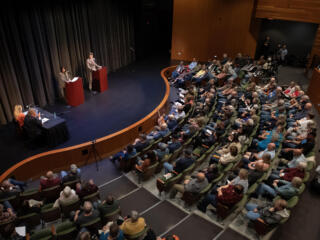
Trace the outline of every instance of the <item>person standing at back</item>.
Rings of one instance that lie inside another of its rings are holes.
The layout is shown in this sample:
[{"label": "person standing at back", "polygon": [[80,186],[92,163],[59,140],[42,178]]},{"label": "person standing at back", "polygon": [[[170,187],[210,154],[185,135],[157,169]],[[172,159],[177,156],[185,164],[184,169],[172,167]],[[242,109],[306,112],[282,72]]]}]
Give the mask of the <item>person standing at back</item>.
[{"label": "person standing at back", "polygon": [[102,68],[101,66],[97,64],[94,57],[92,52],[90,52],[89,55],[88,59],[86,61],[86,65],[89,71],[88,75],[89,89],[91,92],[92,90],[92,72],[95,71],[96,71]]}]

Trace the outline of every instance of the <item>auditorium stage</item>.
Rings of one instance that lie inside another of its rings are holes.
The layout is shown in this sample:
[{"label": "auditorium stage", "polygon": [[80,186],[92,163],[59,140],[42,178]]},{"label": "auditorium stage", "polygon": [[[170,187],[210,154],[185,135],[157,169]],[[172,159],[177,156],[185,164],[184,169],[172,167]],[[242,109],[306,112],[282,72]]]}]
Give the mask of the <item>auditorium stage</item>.
[{"label": "auditorium stage", "polygon": [[165,94],[165,84],[159,72],[170,64],[170,58],[161,56],[148,59],[131,64],[115,72],[108,74],[109,88],[107,91],[93,96],[87,93],[85,103],[77,107],[71,108],[67,108],[65,105],[59,104],[44,107],[47,111],[54,112],[66,120],[70,135],[70,139],[66,142],[54,148],[41,148],[33,150],[27,148],[25,142],[16,135],[13,123],[0,127],[0,149],[2,157],[0,171],[2,173],[7,169],[22,160],[28,157],[39,153],[70,146],[93,140],[110,134],[118,131],[134,123],[143,118],[159,105]]}]

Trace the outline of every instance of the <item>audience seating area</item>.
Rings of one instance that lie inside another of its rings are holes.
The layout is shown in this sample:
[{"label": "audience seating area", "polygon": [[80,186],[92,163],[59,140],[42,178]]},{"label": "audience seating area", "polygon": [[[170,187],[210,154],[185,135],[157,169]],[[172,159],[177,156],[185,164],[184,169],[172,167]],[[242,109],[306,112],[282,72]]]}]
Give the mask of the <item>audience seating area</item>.
[{"label": "audience seating area", "polygon": [[[100,182],[99,190],[88,192],[73,201],[55,206],[56,202],[67,188],[78,192],[80,181],[83,189],[89,181],[87,177],[66,181],[41,190],[17,187],[26,184],[9,179],[10,184],[18,188],[15,195],[0,199],[4,206],[3,212],[10,213],[10,207],[15,212],[9,221],[0,221],[0,232],[4,238],[11,239],[15,226],[26,226],[28,239],[75,239],[82,228],[94,235],[98,235],[98,230],[111,221],[123,222],[131,210],[137,210],[146,222],[145,228],[136,234],[124,236],[127,239],[143,239],[147,232],[154,231],[156,235],[163,237],[169,234],[184,234],[184,225],[186,233],[195,238],[194,233],[204,237],[199,239],[212,239],[219,233],[224,233],[217,239],[229,239],[223,237],[231,232],[235,237],[230,239],[267,237],[280,225],[286,222],[297,205],[315,166],[315,140],[316,128],[308,96],[302,91],[295,93],[296,83],[289,86],[277,86],[276,79],[271,77],[267,83],[259,85],[257,72],[260,68],[251,69],[250,62],[228,59],[224,62],[216,59],[203,65],[196,62],[187,65],[179,64],[174,72],[167,72],[167,77],[170,81],[177,96],[168,115],[159,116],[157,125],[152,132],[140,135],[129,147],[105,160],[110,167],[117,167],[122,173],[110,181]],[[95,210],[109,195],[113,195],[119,201],[119,207],[103,215],[100,211],[98,216],[82,225],[73,221],[76,210],[84,211],[86,202],[91,202]],[[32,199],[41,202],[38,209],[27,214],[19,215],[19,210],[25,202]],[[208,232],[200,233],[187,227],[191,220],[206,227]],[[123,181],[129,181],[132,186],[116,186],[114,192],[104,192],[109,190],[108,186]],[[103,177],[104,172],[92,173],[93,182]],[[244,227],[252,229],[250,237],[240,230]],[[260,214],[253,219],[251,205],[257,206],[254,212]],[[162,214],[168,217],[168,223],[160,223]],[[4,185],[2,191],[13,191]]]}]

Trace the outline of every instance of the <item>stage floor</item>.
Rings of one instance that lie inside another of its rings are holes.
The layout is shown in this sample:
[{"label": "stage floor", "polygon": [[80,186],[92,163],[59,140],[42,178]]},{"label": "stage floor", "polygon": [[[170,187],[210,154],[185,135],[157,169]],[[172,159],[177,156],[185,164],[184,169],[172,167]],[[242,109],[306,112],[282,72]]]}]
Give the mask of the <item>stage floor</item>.
[{"label": "stage floor", "polygon": [[[155,57],[131,64],[115,72],[108,74],[109,89],[92,97],[89,93],[86,93],[86,99],[84,104],[73,108],[68,108],[60,103],[53,106],[46,106],[45,109],[58,115],[66,120],[70,135],[70,139],[66,142],[54,148],[57,149],[78,144],[96,139],[118,131],[138,121],[150,113],[155,108],[159,105],[165,94],[165,85],[163,80],[160,75],[160,71],[171,63],[168,57]],[[41,148],[33,150],[27,148],[25,142],[16,136],[13,124],[9,124],[0,128],[0,149],[2,157],[0,171],[2,173],[7,169],[22,160],[35,154],[51,150],[50,148]]]}]

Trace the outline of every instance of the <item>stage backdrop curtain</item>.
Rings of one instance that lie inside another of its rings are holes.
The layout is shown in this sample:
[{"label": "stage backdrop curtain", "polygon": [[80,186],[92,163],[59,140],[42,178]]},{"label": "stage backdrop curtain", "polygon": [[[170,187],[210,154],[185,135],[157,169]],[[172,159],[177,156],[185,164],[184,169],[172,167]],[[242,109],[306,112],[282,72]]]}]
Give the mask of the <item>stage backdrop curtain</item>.
[{"label": "stage backdrop curtain", "polygon": [[57,78],[61,66],[66,66],[74,76],[80,76],[87,79],[87,72],[85,62],[89,52],[93,51],[98,64],[108,67],[108,72],[113,71],[134,61],[134,27],[129,0],[94,0],[88,1],[82,0],[34,1],[30,0],[23,3],[14,0],[1,6],[0,13],[0,102],[0,121],[2,125],[12,120],[14,105],[19,104],[25,106],[31,104],[41,106],[54,103],[58,97]]}]

